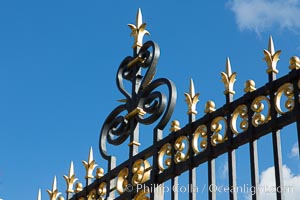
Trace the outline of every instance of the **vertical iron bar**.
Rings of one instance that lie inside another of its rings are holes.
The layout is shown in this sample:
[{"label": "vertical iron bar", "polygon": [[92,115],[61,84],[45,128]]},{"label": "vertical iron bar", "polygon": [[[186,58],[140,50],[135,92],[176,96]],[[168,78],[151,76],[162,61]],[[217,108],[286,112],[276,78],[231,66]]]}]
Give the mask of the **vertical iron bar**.
[{"label": "vertical iron bar", "polygon": [[[177,200],[179,199],[178,194],[178,190],[179,184],[178,177],[175,170],[175,161],[174,163],[176,151],[174,147],[175,146],[172,146],[171,155],[171,163],[172,161],[170,168],[172,168],[173,176],[174,176],[171,180],[171,182],[172,188],[174,186],[175,186],[174,190],[173,188],[171,190],[171,199],[173,200]],[[175,141],[171,142],[173,144],[174,142]]]},{"label": "vertical iron bar", "polygon": [[[235,192],[235,188],[237,188],[236,171],[236,157],[235,150],[236,149],[232,148],[228,150],[228,166],[229,184],[229,188],[231,189],[229,193],[229,199],[232,200],[236,200],[237,198],[237,193]],[[227,117],[226,122],[227,120],[227,132],[229,141],[231,141],[233,137],[233,134],[230,128],[231,114],[232,113],[228,113],[226,117]],[[231,103],[233,100],[233,95],[232,93],[228,93],[227,95],[226,93],[226,103],[227,105]]]},{"label": "vertical iron bar", "polygon": [[[284,198],[283,193],[280,192],[282,191],[277,190],[277,188],[281,188],[283,185],[283,181],[282,162],[281,143],[280,134],[280,130],[275,130],[275,128],[272,132],[273,151],[274,163],[275,174],[276,186],[276,196],[278,200],[283,200]],[[273,92],[271,92],[270,95],[270,101],[271,109],[270,107],[271,113],[271,119],[274,123],[271,125],[273,126],[275,125],[277,116],[278,115],[275,109],[275,100],[274,96],[275,96]],[[269,83],[272,84],[272,81],[276,80],[276,73],[274,72],[270,72],[269,75]]]},{"label": "vertical iron bar", "polygon": [[[133,74],[135,74],[135,76],[133,76],[132,85],[132,106],[137,105],[136,103],[137,99],[137,94],[140,86],[141,80],[141,70],[138,65],[139,64],[135,64],[133,67]],[[139,142],[139,125],[138,123],[133,131],[133,134],[130,134],[129,156],[129,158],[131,158],[135,155],[138,154],[138,147],[137,143]],[[133,49],[133,57],[135,57],[137,56],[140,49],[140,47],[139,46],[135,46]],[[133,121],[129,122],[133,124],[135,122]]]},{"label": "vertical iron bar", "polygon": [[171,200],[179,200],[178,193],[179,182],[178,181],[178,176],[175,176],[175,177],[171,179],[171,189],[170,187],[171,193]]},{"label": "vertical iron bar", "polygon": [[[209,151],[208,159],[207,164],[208,162],[208,199],[211,200],[216,200],[216,190],[214,189],[216,185],[216,180],[215,163],[215,158],[212,157],[212,148],[211,139],[212,133],[210,128],[208,128],[207,129],[207,151]],[[209,125],[207,126],[209,127]]]},{"label": "vertical iron bar", "polygon": [[[196,179],[197,179],[196,167],[194,168],[189,168],[189,200],[196,200],[197,196],[197,190],[194,189],[197,187]],[[195,121],[196,119],[196,114],[192,113],[190,114],[189,115],[189,123],[191,123]],[[194,153],[192,149],[191,148],[189,153],[190,155],[190,160],[194,160],[192,158],[194,155]],[[193,134],[191,134],[189,140],[191,146],[192,143],[192,138]]]},{"label": "vertical iron bar", "polygon": [[[250,195],[252,196],[252,200],[257,200],[257,198],[259,195],[259,174],[258,155],[257,141],[258,140],[254,139],[249,142],[250,164],[251,176],[251,188],[254,188],[254,194],[251,190],[252,194]],[[248,117],[248,131],[249,133],[253,133],[253,127],[252,122],[253,112],[251,108],[251,101],[250,103],[247,107]],[[252,139],[252,136],[248,136],[251,137]]]},{"label": "vertical iron bar", "polygon": [[[293,83],[294,97],[294,110],[297,112],[295,113],[300,113],[300,109],[299,94],[298,80],[296,78]],[[297,130],[298,142],[298,146],[300,146],[300,115],[296,115],[296,124]],[[298,148],[299,152],[298,156],[299,154],[300,156],[300,148]],[[292,70],[295,71],[297,70]]]},{"label": "vertical iron bar", "polygon": [[[153,200],[164,200],[164,193],[163,186],[164,188],[164,183],[162,183],[159,185],[158,186],[157,180],[157,176],[159,176],[158,158],[158,154],[159,150],[156,145],[157,152],[153,154],[153,163],[152,161],[153,168],[151,172],[151,176],[150,179],[151,181],[150,186],[153,191],[151,192],[150,193],[150,199]],[[162,139],[163,135],[162,130],[155,128],[153,133],[153,144],[157,144],[158,141]]]},{"label": "vertical iron bar", "polygon": [[208,161],[208,194],[209,200],[216,200],[216,193],[215,189],[214,189],[216,185],[216,181],[215,166],[215,158],[210,159]]},{"label": "vertical iron bar", "polygon": [[257,140],[255,140],[250,142],[249,141],[250,159],[251,177],[251,185],[253,189],[254,187],[254,193],[252,193],[252,200],[256,200],[258,195],[259,195],[259,176],[258,159],[257,142]]}]

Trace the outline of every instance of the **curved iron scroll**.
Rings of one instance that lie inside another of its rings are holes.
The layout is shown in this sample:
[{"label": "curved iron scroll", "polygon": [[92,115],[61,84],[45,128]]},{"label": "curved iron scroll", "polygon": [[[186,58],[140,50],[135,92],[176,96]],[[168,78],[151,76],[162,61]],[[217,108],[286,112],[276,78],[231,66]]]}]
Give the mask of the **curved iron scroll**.
[{"label": "curved iron scroll", "polygon": [[[118,106],[109,114],[104,123],[100,133],[99,146],[102,157],[110,162],[112,156],[107,151],[106,144],[119,145],[123,143],[127,138],[133,134],[138,123],[147,125],[158,121],[155,130],[159,129],[163,130],[170,118],[173,112],[177,95],[175,86],[173,82],[164,78],[160,78],[153,81],[154,76],[156,72],[156,66],[160,52],[159,47],[154,41],[148,41],[143,45],[135,56],[135,57],[128,56],[122,61],[119,67],[116,78],[117,86],[126,99],[122,100],[123,104]],[[157,89],[163,85],[167,86],[168,93],[167,95]],[[131,82],[131,92],[128,92],[125,87],[125,81]],[[141,75],[143,70],[145,71],[145,76]]]}]

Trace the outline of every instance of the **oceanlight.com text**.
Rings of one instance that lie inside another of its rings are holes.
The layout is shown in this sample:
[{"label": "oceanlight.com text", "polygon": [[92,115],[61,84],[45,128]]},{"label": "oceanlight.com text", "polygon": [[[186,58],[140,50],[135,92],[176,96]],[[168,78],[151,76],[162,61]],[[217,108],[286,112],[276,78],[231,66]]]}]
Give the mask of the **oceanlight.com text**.
[{"label": "oceanlight.com text", "polygon": [[284,193],[293,193],[295,189],[291,186],[278,186],[280,187],[272,186],[263,186],[255,187],[248,184],[244,184],[239,186],[233,187],[228,186],[224,185],[219,185],[213,184],[209,185],[205,184],[201,186],[194,186],[190,184],[186,185],[182,185],[176,184],[175,185],[171,187],[166,185],[152,184],[148,185],[142,184],[137,184],[136,188],[128,183],[124,191],[131,192],[136,189],[138,193],[140,191],[141,191],[149,193],[166,193],[170,192],[187,193],[194,192],[199,193],[203,193],[208,191],[216,193],[244,193],[248,194],[267,193],[277,193],[275,192]]}]

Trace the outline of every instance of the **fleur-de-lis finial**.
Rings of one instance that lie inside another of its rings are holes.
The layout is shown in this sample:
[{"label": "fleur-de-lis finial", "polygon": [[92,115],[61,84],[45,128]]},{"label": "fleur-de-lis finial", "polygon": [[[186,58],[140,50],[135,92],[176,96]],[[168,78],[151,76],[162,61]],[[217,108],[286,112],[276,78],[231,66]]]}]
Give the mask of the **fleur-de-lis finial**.
[{"label": "fleur-de-lis finial", "polygon": [[69,172],[69,175],[67,176],[65,175],[63,176],[66,181],[67,187],[67,188],[66,192],[68,193],[72,193],[74,192],[73,187],[76,180],[77,180],[79,179],[75,178],[74,168],[73,161],[71,161]]},{"label": "fleur-de-lis finial", "polygon": [[185,99],[188,105],[188,112],[186,113],[191,114],[197,114],[196,107],[197,104],[199,100],[199,95],[200,95],[199,93],[195,94],[195,91],[193,79],[190,79],[190,84],[189,93],[184,93],[184,94],[186,98],[187,99]]},{"label": "fleur-de-lis finial", "polygon": [[85,178],[87,179],[92,178],[94,178],[93,173],[94,168],[99,165],[95,164],[95,160],[93,158],[93,151],[91,146],[88,159],[88,162],[84,161],[82,161],[86,170],[86,174]]},{"label": "fleur-de-lis finial", "polygon": [[48,194],[49,194],[50,200],[56,200],[57,198],[61,193],[59,191],[58,193],[57,184],[56,176],[54,176],[54,178],[52,186],[52,190],[47,190]]},{"label": "fleur-de-lis finial", "polygon": [[38,195],[37,200],[41,200],[41,189],[38,190]]},{"label": "fleur-de-lis finial", "polygon": [[134,44],[132,48],[141,47],[143,44],[143,38],[145,34],[150,35],[150,34],[146,29],[146,23],[143,23],[142,20],[142,16],[141,9],[139,8],[137,13],[136,20],[136,25],[132,24],[128,24],[128,25],[131,29],[132,30],[131,35],[132,36],[134,37]]},{"label": "fleur-de-lis finial", "polygon": [[266,72],[269,74],[272,73],[272,72],[277,74],[278,72],[277,68],[276,70],[277,62],[279,61],[279,57],[281,53],[281,50],[279,50],[275,52],[274,44],[273,41],[272,36],[269,37],[268,50],[264,50],[264,55],[265,55],[264,59],[266,62],[268,66],[268,68]]},{"label": "fleur-de-lis finial", "polygon": [[236,72],[232,73],[231,68],[230,60],[228,57],[226,60],[226,74],[225,72],[221,72],[222,80],[225,86],[225,90],[224,92],[225,96],[227,94],[235,94],[235,91],[233,89],[234,83],[236,80]]}]

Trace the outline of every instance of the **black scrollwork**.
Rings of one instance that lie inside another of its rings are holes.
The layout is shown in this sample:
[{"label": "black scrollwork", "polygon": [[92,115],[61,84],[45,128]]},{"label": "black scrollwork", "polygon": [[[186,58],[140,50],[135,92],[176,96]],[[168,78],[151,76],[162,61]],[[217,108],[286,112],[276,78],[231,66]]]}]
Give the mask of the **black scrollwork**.
[{"label": "black scrollwork", "polygon": [[[133,133],[138,123],[145,124],[151,124],[160,119],[154,129],[158,129],[162,130],[168,122],[173,112],[176,100],[176,89],[174,84],[170,80],[163,78],[157,79],[153,81],[154,76],[156,72],[156,67],[160,52],[159,47],[155,42],[147,41],[140,49],[135,57],[126,57],[121,63],[118,70],[116,80],[118,88],[125,98],[123,101],[125,103],[117,107],[112,111],[106,119],[101,130],[99,144],[101,154],[107,161],[110,157],[106,149],[106,143],[114,145],[120,145]],[[131,92],[129,93],[125,88],[125,81],[129,81],[131,84]],[[167,87],[168,94],[158,91],[159,87],[163,85]],[[145,71],[144,75],[142,74],[143,70]]]}]

